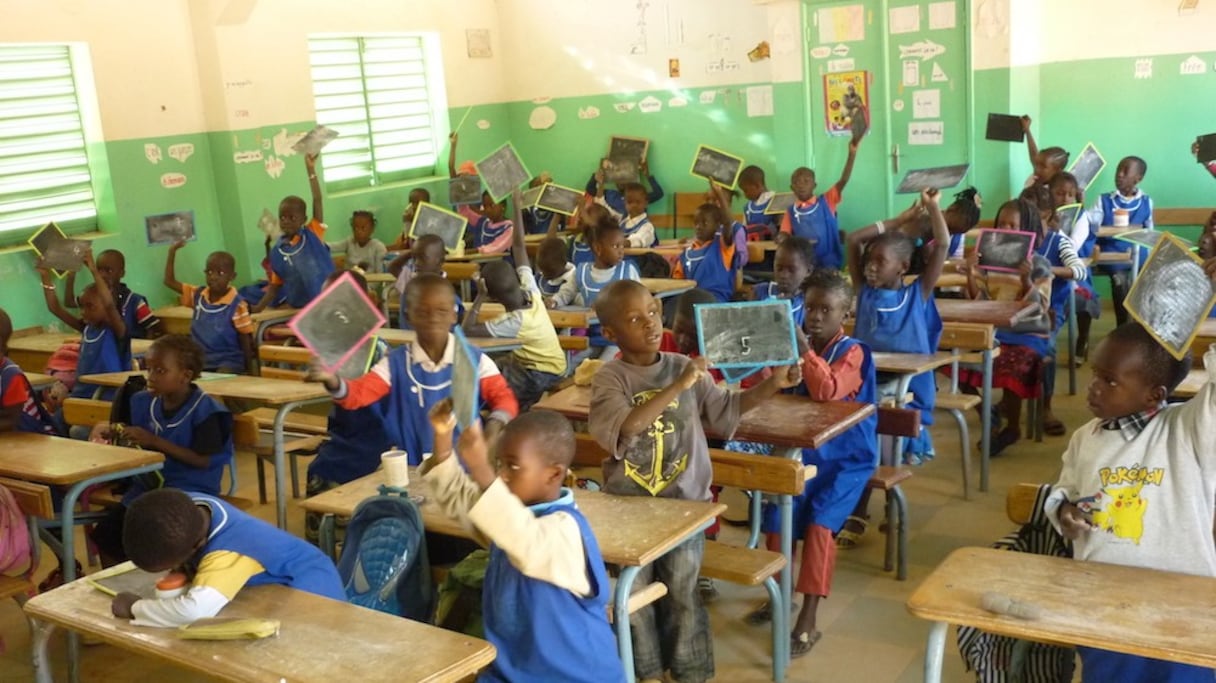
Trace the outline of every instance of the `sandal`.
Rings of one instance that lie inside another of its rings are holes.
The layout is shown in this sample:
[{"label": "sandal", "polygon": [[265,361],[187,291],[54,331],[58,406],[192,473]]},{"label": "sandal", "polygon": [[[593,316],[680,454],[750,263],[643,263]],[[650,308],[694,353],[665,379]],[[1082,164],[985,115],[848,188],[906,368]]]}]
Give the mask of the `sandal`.
[{"label": "sandal", "polygon": [[770,623],[772,619],[771,602],[765,602],[761,606],[749,613],[744,617],[744,621],[748,624],[754,626],[758,626]]},{"label": "sandal", "polygon": [[1006,429],[994,435],[991,440],[990,447],[990,458],[998,457],[1008,447],[1020,440],[1020,432],[1015,429]]},{"label": "sandal", "polygon": [[794,659],[808,654],[817,642],[821,639],[822,633],[817,630],[809,633],[805,632],[799,633],[795,635],[791,635],[790,646],[790,658]]},{"label": "sandal", "polygon": [[1066,434],[1066,426],[1058,419],[1053,417],[1053,418],[1046,420],[1044,424],[1044,433],[1050,436],[1062,436]]},{"label": "sandal", "polygon": [[854,515],[850,515],[836,537],[836,544],[838,549],[852,549],[857,547],[868,526],[868,521],[866,518]]}]

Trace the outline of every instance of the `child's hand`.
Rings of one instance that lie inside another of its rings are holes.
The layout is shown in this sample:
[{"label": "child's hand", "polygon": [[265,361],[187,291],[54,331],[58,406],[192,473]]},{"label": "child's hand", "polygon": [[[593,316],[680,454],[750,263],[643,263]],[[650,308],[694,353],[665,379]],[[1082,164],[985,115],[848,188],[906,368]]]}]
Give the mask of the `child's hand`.
[{"label": "child's hand", "polygon": [[311,175],[315,174],[316,161],[317,161],[319,154],[305,154],[305,165],[308,172]]},{"label": "child's hand", "polygon": [[[640,163],[639,168],[639,173],[641,177],[645,178],[649,178],[650,174],[650,171],[647,159],[643,158]],[[712,186],[712,180],[711,183]]]},{"label": "child's hand", "polygon": [[1065,502],[1059,509],[1059,520],[1062,535],[1069,540],[1075,540],[1079,538],[1085,533],[1096,528],[1089,515],[1081,510],[1077,505]]},{"label": "child's hand", "polygon": [[1197,157],[1199,149],[1199,145],[1198,141],[1194,141],[1191,146],[1191,151],[1192,155]]},{"label": "child's hand", "polygon": [[802,377],[800,364],[796,363],[788,366],[775,368],[772,376],[778,390],[782,390],[798,386],[801,383]]},{"label": "child's hand", "polygon": [[1031,117],[1027,115],[1021,116],[1021,121],[1022,129],[1024,133],[1030,131],[1032,121]]},{"label": "child's hand", "polygon": [[337,390],[339,386],[339,381],[335,374],[324,369],[319,358],[314,356],[309,359],[308,369],[303,381],[308,382],[318,382],[323,384],[328,390],[333,391]]},{"label": "child's hand", "polygon": [[444,461],[451,455],[452,447],[452,438],[456,425],[456,420],[453,409],[453,403],[451,398],[445,398],[439,402],[429,411],[428,416],[434,433],[432,457],[439,463]]},{"label": "child's hand", "polygon": [[85,250],[82,259],[83,264],[91,271],[95,271],[96,267],[91,243]]},{"label": "child's hand", "polygon": [[90,432],[89,441],[97,443],[107,444],[111,442],[112,436],[112,427],[110,422],[103,422],[94,425]]},{"label": "child's hand", "polygon": [[489,450],[479,421],[475,421],[470,427],[464,430],[459,437],[457,447],[457,454],[472,479],[484,490],[491,485],[496,477],[494,470],[489,461]]},{"label": "child's hand", "polygon": [[799,358],[804,355],[809,351],[812,351],[813,349],[801,325],[795,325],[794,327]]},{"label": "child's hand", "polygon": [[920,194],[920,205],[926,208],[935,207],[939,205],[940,193],[937,189],[931,188],[927,188]]},{"label": "child's hand", "polygon": [[452,132],[449,136],[449,140],[452,147],[455,147],[458,141],[458,132]]},{"label": "child's hand", "polygon": [[134,615],[132,611],[132,607],[135,602],[141,599],[138,595],[128,592],[121,592],[112,599],[111,609],[114,616],[121,619],[133,619]]},{"label": "child's hand", "polygon": [[690,360],[684,371],[676,381],[676,384],[685,390],[690,389],[699,381],[701,377],[707,375],[707,360],[703,357],[698,357]]},{"label": "child's hand", "polygon": [[39,273],[43,284],[51,284],[51,275],[50,268],[46,265],[44,257],[36,257],[34,261],[34,270]]},{"label": "child's hand", "polygon": [[1205,272],[1210,279],[1216,284],[1216,257],[1213,258],[1210,258],[1204,261],[1203,266]]},{"label": "child's hand", "polygon": [[173,243],[170,247],[170,252],[175,252],[182,248],[187,244],[186,240],[182,239],[184,240],[179,240]]},{"label": "child's hand", "polygon": [[601,167],[594,172],[594,177],[597,187],[601,187],[604,185],[606,176],[602,164]]},{"label": "child's hand", "polygon": [[134,445],[146,448],[151,446],[159,439],[154,434],[143,428],[127,425],[122,429],[122,439]]},{"label": "child's hand", "polygon": [[543,297],[543,301],[547,309],[556,309],[557,305],[555,301],[552,297]]}]

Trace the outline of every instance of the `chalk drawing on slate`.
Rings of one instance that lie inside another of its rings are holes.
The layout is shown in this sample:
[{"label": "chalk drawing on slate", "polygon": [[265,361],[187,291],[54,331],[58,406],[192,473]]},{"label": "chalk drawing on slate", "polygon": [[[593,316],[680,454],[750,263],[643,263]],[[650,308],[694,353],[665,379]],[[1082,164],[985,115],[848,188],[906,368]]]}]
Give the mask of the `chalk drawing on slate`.
[{"label": "chalk drawing on slate", "polygon": [[42,258],[45,265],[58,273],[75,272],[80,270],[83,265],[85,255],[91,247],[86,240],[66,239],[51,244]]},{"label": "chalk drawing on slate", "polygon": [[319,154],[324,147],[338,137],[338,132],[323,125],[318,125],[298,140],[292,147],[296,152],[307,155],[314,155]]},{"label": "chalk drawing on slate", "polygon": [[788,299],[747,302],[734,302],[715,304],[698,304],[694,308],[700,351],[712,368],[755,368],[796,363],[798,359],[791,308]]},{"label": "chalk drawing on slate", "polygon": [[985,229],[980,231],[976,249],[979,257],[979,267],[985,270],[1005,272],[1019,272],[1021,267],[1029,258],[1034,246],[1036,236],[1032,233],[1013,230],[1001,230]]},{"label": "chalk drawing on slate", "polygon": [[439,236],[443,241],[447,252],[453,252],[462,247],[464,235],[468,222],[464,216],[427,202],[419,203],[410,228],[409,236],[414,239],[427,234],[433,234]]},{"label": "chalk drawing on slate", "polygon": [[606,181],[614,183],[634,182],[639,179],[640,168],[647,155],[650,141],[648,139],[622,136],[612,136],[608,153],[602,163]]},{"label": "chalk drawing on slate", "polygon": [[584,192],[552,183],[546,183],[543,188],[535,204],[540,208],[568,216],[572,216],[583,200]]},{"label": "chalk drawing on slate", "polygon": [[449,203],[453,205],[480,205],[482,201],[482,189],[480,176],[467,175],[449,179]]},{"label": "chalk drawing on slate", "polygon": [[462,430],[468,429],[477,419],[479,414],[479,375],[474,352],[460,327],[453,328],[454,340],[456,345],[453,356],[451,382],[451,394],[458,427]]},{"label": "chalk drawing on slate", "polygon": [[305,346],[317,356],[327,371],[334,372],[344,364],[386,320],[378,308],[349,273],[344,273],[291,319],[288,325]]},{"label": "chalk drawing on slate", "polygon": [[333,373],[344,379],[355,379],[367,373],[370,369],[378,338],[374,333],[360,344]]},{"label": "chalk drawing on slate", "polygon": [[149,216],[145,217],[145,224],[147,243],[153,245],[173,244],[179,241],[191,241],[197,238],[193,211],[179,211],[177,212]]},{"label": "chalk drawing on slate", "polygon": [[1071,236],[1077,220],[1083,211],[1083,205],[1079,203],[1058,206],[1055,210],[1055,223],[1060,231],[1066,235]]},{"label": "chalk drawing on slate", "polygon": [[780,215],[785,213],[796,203],[797,199],[795,195],[791,192],[780,192],[774,194],[764,211],[765,215]]},{"label": "chalk drawing on slate", "polygon": [[493,200],[498,202],[531,179],[530,175],[512,144],[508,142],[485,158],[475,164],[476,168]]},{"label": "chalk drawing on slate", "polygon": [[1092,142],[1086,145],[1069,170],[1076,177],[1079,189],[1084,191],[1100,173],[1106,164],[1105,160]]},{"label": "chalk drawing on slate", "polygon": [[543,190],[543,186],[539,186],[530,188],[524,191],[521,196],[521,208],[531,208],[536,206]]},{"label": "chalk drawing on slate", "polygon": [[704,145],[699,145],[690,172],[693,176],[711,180],[729,189],[734,189],[743,166],[743,159],[718,149]]},{"label": "chalk drawing on slate", "polygon": [[918,194],[927,188],[941,190],[954,187],[960,183],[969,170],[969,164],[958,164],[949,166],[910,170],[903,178],[896,192],[900,194]]},{"label": "chalk drawing on slate", "polygon": [[1011,142],[1024,142],[1025,132],[1022,126],[1021,118],[1015,115],[988,113],[985,139],[989,140]]},{"label": "chalk drawing on slate", "polygon": [[1200,328],[1216,300],[1216,295],[1198,257],[1190,251],[1186,244],[1172,235],[1163,232],[1162,237],[1137,276],[1125,302],[1126,311],[1177,359],[1184,358]]}]

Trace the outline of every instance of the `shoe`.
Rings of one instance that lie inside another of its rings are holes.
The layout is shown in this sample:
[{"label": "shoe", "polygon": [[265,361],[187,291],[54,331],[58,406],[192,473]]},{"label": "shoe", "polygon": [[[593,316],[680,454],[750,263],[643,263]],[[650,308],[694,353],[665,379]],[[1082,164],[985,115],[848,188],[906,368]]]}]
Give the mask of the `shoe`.
[{"label": "shoe", "polygon": [[766,601],[762,605],[745,616],[744,621],[750,625],[757,626],[770,623],[772,619],[771,603]]},{"label": "shoe", "polygon": [[850,515],[842,528],[838,533],[836,539],[836,544],[838,549],[851,549],[857,547],[868,526],[868,519],[854,515]]},{"label": "shoe", "polygon": [[710,602],[716,599],[719,594],[714,583],[713,579],[706,577],[699,577],[697,583],[697,590],[703,602]]},{"label": "shoe", "polygon": [[[38,586],[39,593],[44,593],[54,589],[64,584],[62,569],[57,566]],[[75,564],[75,572],[78,579],[84,575],[81,564],[77,561]]]},{"label": "shoe", "polygon": [[790,650],[790,658],[794,659],[808,654],[814,646],[821,639],[822,633],[817,630],[809,633],[805,632],[799,633],[795,635],[791,635]]}]

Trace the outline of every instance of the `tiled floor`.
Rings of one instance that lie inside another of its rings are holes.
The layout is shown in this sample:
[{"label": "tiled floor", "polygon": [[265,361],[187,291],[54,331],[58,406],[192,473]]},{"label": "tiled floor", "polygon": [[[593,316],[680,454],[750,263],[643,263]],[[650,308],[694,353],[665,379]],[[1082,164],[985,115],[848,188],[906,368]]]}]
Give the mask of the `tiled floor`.
[{"label": "tiled floor", "polygon": [[[1067,437],[1046,437],[1041,445],[1025,438],[992,463],[990,491],[973,493],[971,502],[962,500],[957,431],[952,422],[934,427],[938,459],[918,469],[904,487],[910,506],[910,576],[906,582],[898,582],[882,571],[883,539],[872,526],[861,547],[840,553],[833,594],[820,608],[819,627],[824,636],[811,653],[793,662],[789,675],[790,681],[885,683],[919,681],[927,624],[908,615],[903,603],[920,580],[952,549],[970,545],[986,545],[1013,528],[1004,513],[1005,490],[1018,482],[1053,482]],[[743,682],[770,680],[768,628],[747,626],[741,618],[765,597],[762,588],[746,588],[718,583],[721,597],[709,606],[713,628],[718,681]],[[83,674],[84,681],[192,681],[205,679],[108,646],[84,647]],[[0,632],[7,648],[0,658],[0,682],[33,680],[29,659],[29,636],[20,611],[12,601],[0,604]],[[1059,372],[1057,414],[1072,429],[1090,418],[1082,399],[1089,376],[1087,367],[1078,371],[1079,396],[1067,397],[1067,371]],[[969,681],[952,642],[947,651],[945,677],[947,681]],[[241,496],[257,498],[252,458],[241,459]],[[292,504],[291,531],[302,533],[302,512]],[[742,542],[744,530],[726,527],[722,539]],[[273,504],[254,509],[261,518],[273,520]],[[62,654],[54,658],[58,680],[65,680]],[[876,495],[871,510],[881,517],[881,495]],[[971,415],[972,441],[978,440],[977,418]],[[1100,323],[1099,335],[1109,327],[1109,312]],[[974,455],[973,469],[978,473],[978,455]]]}]

